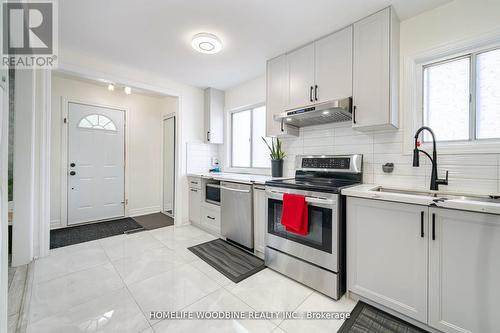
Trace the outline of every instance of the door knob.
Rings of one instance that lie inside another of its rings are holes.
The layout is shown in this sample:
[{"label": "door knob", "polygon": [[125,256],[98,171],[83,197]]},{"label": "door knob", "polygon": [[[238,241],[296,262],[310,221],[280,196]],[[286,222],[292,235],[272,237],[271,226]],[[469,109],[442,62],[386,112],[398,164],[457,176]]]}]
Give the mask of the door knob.
[{"label": "door knob", "polygon": [[72,176],[76,175],[76,172],[75,171],[71,171],[70,174]]},{"label": "door knob", "polygon": [[74,167],[77,165],[74,163],[72,163],[71,162],[70,167]]}]

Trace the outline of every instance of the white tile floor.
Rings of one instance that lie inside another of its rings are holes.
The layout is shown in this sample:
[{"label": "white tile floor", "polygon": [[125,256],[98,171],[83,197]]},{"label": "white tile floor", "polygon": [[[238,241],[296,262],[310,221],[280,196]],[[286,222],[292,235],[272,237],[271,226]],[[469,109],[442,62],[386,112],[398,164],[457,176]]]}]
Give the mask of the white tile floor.
[{"label": "white tile floor", "polygon": [[52,250],[50,256],[37,261],[35,265],[35,279],[30,307],[29,333],[120,332],[127,333],[202,332],[336,332],[343,322],[335,320],[208,320],[149,320],[149,311],[332,311],[351,311],[356,303],[346,298],[336,302],[270,269],[266,269],[237,284],[231,281],[190,252],[187,247],[213,239],[212,235],[192,226],[169,227],[128,235],[122,235],[100,240]]}]

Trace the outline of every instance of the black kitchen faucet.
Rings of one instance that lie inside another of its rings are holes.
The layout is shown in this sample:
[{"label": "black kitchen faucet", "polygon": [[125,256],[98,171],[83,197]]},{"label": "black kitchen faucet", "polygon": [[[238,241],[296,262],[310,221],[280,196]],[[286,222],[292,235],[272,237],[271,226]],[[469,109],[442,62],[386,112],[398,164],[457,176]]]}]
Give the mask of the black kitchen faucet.
[{"label": "black kitchen faucet", "polygon": [[[431,128],[427,127],[428,126],[423,126],[416,131],[415,138],[415,144],[413,156],[413,167],[419,167],[419,153],[421,152],[425,154],[431,160],[432,166],[431,177],[430,190],[438,190],[438,185],[448,185],[448,171],[446,171],[446,179],[439,179],[437,173],[437,159],[436,142],[434,133]],[[418,149],[419,145],[418,138],[419,134],[424,130],[427,130],[431,134],[433,143],[433,150],[432,157],[425,151]]]}]

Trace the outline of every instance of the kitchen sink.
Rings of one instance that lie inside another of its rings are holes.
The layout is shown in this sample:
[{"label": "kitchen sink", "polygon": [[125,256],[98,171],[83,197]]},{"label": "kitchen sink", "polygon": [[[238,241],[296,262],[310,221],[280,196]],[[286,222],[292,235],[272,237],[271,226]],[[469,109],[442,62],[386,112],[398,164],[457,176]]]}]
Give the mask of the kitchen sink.
[{"label": "kitchen sink", "polygon": [[445,200],[457,200],[470,201],[490,203],[495,203],[500,204],[500,196],[496,196],[490,195],[491,196],[483,195],[467,195],[448,193],[436,192],[421,190],[412,190],[398,189],[382,187],[378,187],[372,190],[374,192],[385,193],[402,194],[407,195],[424,196],[433,197]]}]

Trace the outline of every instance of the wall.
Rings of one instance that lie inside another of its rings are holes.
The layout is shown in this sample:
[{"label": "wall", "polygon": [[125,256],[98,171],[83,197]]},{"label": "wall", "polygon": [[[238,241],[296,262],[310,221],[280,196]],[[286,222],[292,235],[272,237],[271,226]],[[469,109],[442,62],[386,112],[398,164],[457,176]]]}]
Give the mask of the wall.
[{"label": "wall", "polygon": [[187,158],[186,151],[187,142],[203,142],[204,129],[203,90],[198,88],[176,82],[152,72],[140,71],[117,63],[109,59],[97,58],[67,49],[60,49],[59,67],[67,72],[82,73],[94,77],[103,78],[136,86],[146,87],[150,90],[160,90],[174,96],[178,96],[178,134],[177,153],[179,165],[178,169],[177,186],[178,190],[176,204],[176,224],[188,223],[188,183],[186,175]]},{"label": "wall", "polygon": [[[405,133],[402,127],[404,117],[409,115],[401,113],[401,129],[396,131],[373,131],[366,133],[354,131],[349,124],[328,124],[303,128],[300,131],[300,136],[295,138],[284,138],[284,148],[288,155],[285,164],[285,173],[288,177],[293,175],[295,156],[302,154],[349,154],[360,153],[364,155],[364,182],[395,186],[409,186],[417,188],[428,188],[430,181],[430,167],[426,158],[422,155],[420,168],[412,168],[412,156],[403,152],[403,136],[413,136],[414,133]],[[400,40],[400,54],[402,59],[406,56],[434,48],[449,42],[479,35],[500,29],[500,2],[490,0],[470,1],[464,0],[457,0],[426,12],[405,21],[401,22]],[[449,186],[441,186],[442,189],[491,194],[500,192],[500,154],[441,154],[438,159],[440,176],[444,176],[445,170],[449,170]],[[226,103],[233,108],[260,102],[265,94],[265,76],[226,91]],[[387,162],[393,162],[396,167],[391,175],[383,173],[381,165]],[[244,94],[248,87],[252,87],[248,94]]]},{"label": "wall", "polygon": [[63,129],[62,102],[63,98],[127,109],[128,114],[126,126],[128,134],[126,143],[128,158],[126,182],[128,204],[127,209],[129,215],[140,215],[160,211],[161,207],[162,139],[162,115],[176,111],[176,98],[147,95],[136,93],[126,96],[120,88],[109,92],[105,85],[84,81],[66,76],[53,75],[52,84],[52,120],[51,153],[51,225],[56,226],[65,226],[61,219],[61,134]]}]

